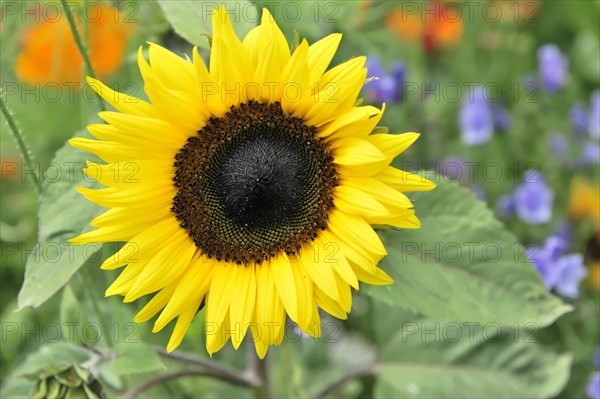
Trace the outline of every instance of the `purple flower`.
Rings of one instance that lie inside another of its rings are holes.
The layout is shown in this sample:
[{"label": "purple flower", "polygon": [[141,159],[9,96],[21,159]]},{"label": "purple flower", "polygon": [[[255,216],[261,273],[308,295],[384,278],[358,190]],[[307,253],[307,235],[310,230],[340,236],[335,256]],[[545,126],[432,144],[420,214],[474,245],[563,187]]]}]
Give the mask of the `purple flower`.
[{"label": "purple flower", "polygon": [[527,248],[527,256],[539,271],[546,287],[549,291],[553,289],[562,296],[573,299],[579,295],[579,286],[583,278],[587,275],[587,271],[583,263],[583,256],[580,254],[564,254],[568,248],[568,243],[563,239],[557,236],[550,236],[545,241],[543,247],[535,246],[531,246]]},{"label": "purple flower", "polygon": [[500,216],[505,217],[509,216],[514,214],[516,210],[515,205],[514,197],[511,195],[506,195],[499,198],[496,205],[496,208]]},{"label": "purple flower", "polygon": [[593,357],[593,362],[596,368],[600,368],[600,346],[597,346],[595,349]]},{"label": "purple flower", "polygon": [[556,282],[557,278],[557,274],[552,267],[552,262],[545,258],[545,254],[542,249],[538,246],[533,245],[526,248],[526,254],[529,259],[535,267],[536,267],[542,278],[545,286],[549,292],[554,286]]},{"label": "purple flower", "polygon": [[560,275],[560,270],[556,268],[556,264],[567,248],[566,243],[558,237],[554,236],[550,236],[546,240],[543,247],[535,246],[531,246],[527,248],[527,255],[531,262],[536,266],[542,277],[545,285],[548,290],[553,289],[558,282]]},{"label": "purple flower", "polygon": [[592,142],[588,142],[584,144],[582,151],[582,160],[585,165],[597,164],[600,163],[600,144]]},{"label": "purple flower", "polygon": [[494,120],[492,110],[488,102],[485,97],[485,92],[482,86],[475,86],[469,94],[467,98],[463,99],[462,106],[459,113],[459,124],[461,131],[461,138],[464,145],[469,146],[474,146],[483,144],[491,139],[494,129]]},{"label": "purple flower", "polygon": [[380,62],[376,57],[370,57],[366,63],[369,77],[376,77],[377,79],[368,82],[365,88],[365,95],[368,100],[372,102],[393,102],[398,101],[401,97],[405,74],[405,67],[403,63],[399,62],[395,63],[392,70],[392,74],[387,74]]},{"label": "purple flower", "polygon": [[553,154],[559,157],[563,157],[566,153],[568,145],[567,141],[565,137],[562,133],[556,132],[552,132],[549,137],[549,147]]},{"label": "purple flower", "polygon": [[586,389],[586,393],[590,399],[600,399],[600,371],[598,371],[593,373],[590,377],[590,379],[588,385]]},{"label": "purple flower", "polygon": [[498,106],[493,109],[494,121],[494,128],[500,132],[506,132],[510,125],[510,115],[507,109],[501,105]]},{"label": "purple flower", "polygon": [[579,103],[572,106],[569,113],[570,122],[575,132],[579,134],[583,134],[587,132],[588,128],[588,118],[586,110],[584,106],[580,103]]},{"label": "purple flower", "polygon": [[573,236],[573,232],[570,224],[566,221],[561,221],[556,228],[553,235],[561,239],[565,244],[567,249],[571,247]]},{"label": "purple flower", "polygon": [[436,165],[437,172],[451,180],[458,181],[464,178],[469,178],[469,166],[466,161],[462,158],[454,156],[443,158],[440,163]]},{"label": "purple flower", "polygon": [[591,105],[589,114],[588,127],[588,132],[591,137],[596,140],[600,139],[600,91],[597,90],[592,93],[591,100]]},{"label": "purple flower", "polygon": [[406,79],[406,66],[404,62],[400,61],[396,61],[392,66],[392,76],[394,77],[398,90],[397,96],[396,100],[402,99],[403,93],[404,84]]},{"label": "purple flower", "polygon": [[553,192],[546,184],[542,176],[539,172],[532,170],[527,170],[525,174],[524,182],[516,188],[514,193],[515,209],[517,216],[522,220],[530,224],[538,224],[550,221],[552,214],[552,208],[554,196]]},{"label": "purple flower", "polygon": [[554,267],[558,270],[558,278],[555,287],[556,291],[562,296],[573,299],[579,297],[579,286],[581,282],[587,275],[587,271],[583,263],[583,256],[580,254],[569,254],[559,258]]},{"label": "purple flower", "polygon": [[548,44],[539,48],[537,53],[538,63],[538,69],[539,75],[542,85],[547,92],[552,93],[557,91],[566,85],[568,77],[568,61],[559,48],[559,47],[553,44]]}]

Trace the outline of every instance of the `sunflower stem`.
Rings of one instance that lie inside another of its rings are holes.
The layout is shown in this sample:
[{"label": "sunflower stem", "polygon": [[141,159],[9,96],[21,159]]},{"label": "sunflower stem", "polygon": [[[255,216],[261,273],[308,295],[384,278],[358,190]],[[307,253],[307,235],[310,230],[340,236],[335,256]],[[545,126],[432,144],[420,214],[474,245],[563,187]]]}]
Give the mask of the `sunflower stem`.
[{"label": "sunflower stem", "polygon": [[[74,40],[83,59],[87,70],[87,75],[95,79],[96,77],[87,51],[86,50],[81,37],[77,29],[75,22],[74,17],[68,4],[66,0],[60,0],[62,6],[65,12]],[[102,98],[98,94],[99,102],[99,106],[102,111],[106,111],[106,108]]]},{"label": "sunflower stem", "polygon": [[249,345],[250,357],[251,365],[254,377],[257,381],[257,384],[254,388],[254,397],[257,399],[270,399],[275,397],[273,391],[272,382],[270,377],[268,356],[261,360],[257,355],[252,345]]},{"label": "sunflower stem", "polygon": [[32,171],[33,181],[38,193],[41,194],[42,188],[40,177],[38,171],[34,167],[34,161],[32,153],[29,150],[22,134],[12,116],[11,112],[1,97],[2,93],[0,91],[0,106],[3,114],[17,143],[20,152],[27,169],[27,171]]}]

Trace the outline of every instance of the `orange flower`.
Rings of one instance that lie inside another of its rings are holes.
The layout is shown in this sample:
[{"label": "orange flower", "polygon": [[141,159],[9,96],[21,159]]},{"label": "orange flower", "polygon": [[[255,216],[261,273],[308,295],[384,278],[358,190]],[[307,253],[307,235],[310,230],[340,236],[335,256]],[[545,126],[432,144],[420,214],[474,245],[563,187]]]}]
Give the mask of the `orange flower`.
[{"label": "orange flower", "polygon": [[[20,80],[31,84],[52,82],[56,83],[75,82],[81,81],[84,75],[84,63],[72,35],[66,16],[64,14],[59,16],[50,16],[41,22],[33,24],[24,36],[21,51],[17,58],[15,66],[16,75]],[[131,29],[116,9],[99,3],[94,13],[88,17],[88,39],[87,46],[91,63],[96,74],[100,77],[106,76],[116,71],[123,61],[126,43],[130,35]],[[84,31],[79,17],[75,16],[76,26],[82,37]]]},{"label": "orange flower", "polygon": [[403,7],[393,10],[389,15],[386,21],[387,28],[407,41],[412,42],[421,42],[426,51],[431,51],[441,47],[458,43],[462,37],[463,31],[463,23],[461,19],[460,14],[455,5],[450,2],[444,2],[435,1],[422,4],[420,9],[414,9],[410,7]]}]

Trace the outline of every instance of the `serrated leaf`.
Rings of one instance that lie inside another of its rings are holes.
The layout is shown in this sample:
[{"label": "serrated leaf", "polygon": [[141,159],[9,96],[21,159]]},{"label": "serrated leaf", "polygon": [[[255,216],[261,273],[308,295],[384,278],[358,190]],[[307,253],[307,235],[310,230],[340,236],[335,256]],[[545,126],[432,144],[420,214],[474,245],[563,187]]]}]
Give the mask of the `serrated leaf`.
[{"label": "serrated leaf", "polygon": [[432,191],[410,195],[415,201],[416,212],[422,223],[422,228],[414,230],[382,232],[382,236],[388,244],[388,255],[381,263],[381,267],[395,280],[392,285],[381,287],[366,286],[364,292],[387,303],[401,306],[436,319],[479,322],[494,322],[504,326],[532,323],[540,327],[548,325],[572,308],[546,291],[539,273],[526,257],[524,250],[517,240],[474,195],[457,185],[432,175],[426,177],[439,182],[438,187]]},{"label": "serrated leaf", "polygon": [[243,0],[211,2],[202,2],[190,0],[180,0],[176,1],[168,0],[158,0],[158,3],[169,22],[178,34],[192,44],[205,48],[209,48],[209,42],[208,38],[212,31],[212,10],[220,4],[223,4],[227,10],[234,29],[239,38],[243,38],[249,30],[255,26],[259,20],[259,11],[252,2]]},{"label": "serrated leaf", "polygon": [[487,325],[473,326],[461,326],[455,322],[450,329],[448,323],[430,320],[417,320],[401,325],[383,348],[380,362],[377,367],[378,382],[375,389],[375,397],[420,398],[471,398],[475,399],[494,398],[544,398],[556,396],[568,380],[572,358],[571,354],[556,354],[535,343],[529,342],[526,335],[498,329],[489,329]]},{"label": "serrated leaf", "polygon": [[68,240],[81,233],[93,217],[100,212],[101,207],[84,199],[75,191],[75,187],[99,187],[98,183],[83,174],[82,169],[88,159],[97,160],[87,152],[72,147],[67,143],[57,153],[47,169],[55,174],[47,176],[43,184],[39,213],[38,243],[29,256],[27,261],[24,281],[18,296],[18,310],[28,306],[37,307],[54,295],[86,261],[97,261],[97,252],[102,247],[98,244],[75,246],[69,245]]}]

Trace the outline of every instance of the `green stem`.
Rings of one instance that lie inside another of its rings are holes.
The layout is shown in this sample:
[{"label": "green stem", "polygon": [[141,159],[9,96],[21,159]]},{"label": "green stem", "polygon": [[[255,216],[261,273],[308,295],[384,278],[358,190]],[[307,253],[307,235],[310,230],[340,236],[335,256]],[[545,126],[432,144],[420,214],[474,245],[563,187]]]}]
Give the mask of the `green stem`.
[{"label": "green stem", "polygon": [[254,397],[258,399],[269,399],[274,398],[272,386],[272,382],[270,378],[268,363],[267,358],[260,360],[255,353],[253,361],[253,367],[255,376],[259,382],[257,386],[255,386],[254,391]]},{"label": "green stem", "polygon": [[[77,29],[73,15],[66,0],[60,0],[69,24],[74,40],[83,59],[86,67],[87,73],[91,77],[95,79],[96,77],[90,60],[87,52],[85,48],[82,40]],[[99,95],[99,105],[102,111],[107,111],[103,101]]]},{"label": "green stem", "polygon": [[254,398],[259,399],[270,399],[275,398],[269,367],[268,356],[261,360],[258,356],[252,344],[248,344],[247,347],[247,370],[246,374],[255,382],[253,389]]},{"label": "green stem", "polygon": [[19,148],[22,157],[27,167],[28,171],[33,171],[33,175],[34,183],[39,194],[41,194],[42,188],[40,177],[37,171],[34,167],[34,163],[32,154],[28,150],[26,143],[22,134],[18,128],[12,116],[10,111],[2,98],[0,96],[0,106],[9,126]]}]

